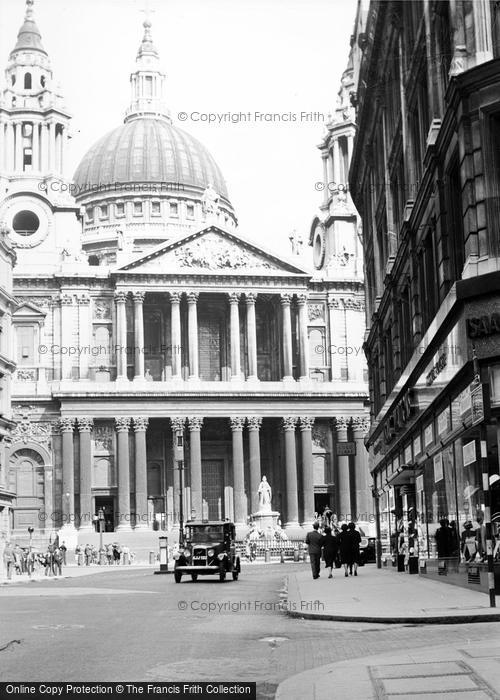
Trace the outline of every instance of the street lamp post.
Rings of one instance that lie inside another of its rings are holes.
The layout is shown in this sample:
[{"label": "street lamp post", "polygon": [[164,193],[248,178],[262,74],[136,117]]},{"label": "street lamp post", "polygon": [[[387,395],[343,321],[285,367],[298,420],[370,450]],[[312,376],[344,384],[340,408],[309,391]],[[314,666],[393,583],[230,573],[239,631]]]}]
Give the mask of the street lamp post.
[{"label": "street lamp post", "polygon": [[179,471],[179,486],[180,492],[179,515],[179,548],[184,544],[184,518],[183,497],[184,485],[183,483],[184,479],[183,475],[184,471],[184,460],[177,460],[177,467]]},{"label": "street lamp post", "polygon": [[98,509],[99,536],[100,534],[99,557],[99,563],[102,564],[106,561],[105,560],[103,545],[103,533],[105,520],[103,508]]}]

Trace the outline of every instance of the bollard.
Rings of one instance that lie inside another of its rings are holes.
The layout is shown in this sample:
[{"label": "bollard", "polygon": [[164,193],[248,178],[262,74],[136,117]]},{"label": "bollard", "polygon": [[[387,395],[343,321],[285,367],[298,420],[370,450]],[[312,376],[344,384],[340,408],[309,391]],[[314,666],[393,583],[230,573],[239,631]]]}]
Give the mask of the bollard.
[{"label": "bollard", "polygon": [[123,565],[129,565],[130,563],[130,558],[129,553],[123,553]]},{"label": "bollard", "polygon": [[271,554],[269,549],[266,549],[265,552],[265,563],[269,563],[271,559]]},{"label": "bollard", "polygon": [[293,561],[295,562],[299,562],[300,560],[299,554],[299,550],[297,547],[293,552]]},{"label": "bollard", "polygon": [[149,564],[154,565],[156,562],[156,553],[152,551],[150,551],[149,554]]}]

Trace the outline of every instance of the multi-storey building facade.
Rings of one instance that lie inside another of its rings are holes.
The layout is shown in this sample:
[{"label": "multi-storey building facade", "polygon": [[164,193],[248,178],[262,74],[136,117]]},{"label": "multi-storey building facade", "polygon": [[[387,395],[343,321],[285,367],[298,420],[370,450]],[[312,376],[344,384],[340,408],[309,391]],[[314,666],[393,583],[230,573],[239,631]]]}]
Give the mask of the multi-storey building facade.
[{"label": "multi-storey building facade", "polygon": [[15,426],[12,419],[11,396],[12,376],[15,370],[15,363],[13,357],[12,328],[12,315],[17,305],[13,296],[13,270],[16,259],[15,252],[10,241],[3,221],[0,225],[0,572],[3,565],[2,558],[4,545],[10,538],[11,530],[12,508],[15,494],[9,487],[8,470],[12,432]]},{"label": "multi-storey building facade", "polygon": [[[0,137],[5,143],[0,211],[18,256],[14,286],[18,304],[14,316],[18,366],[12,391],[18,423],[9,454],[11,487],[17,491],[13,524],[15,532],[32,525],[40,532],[74,524],[85,532],[101,508],[109,530],[151,529],[154,524],[173,528],[179,519],[180,475],[176,447],[184,436],[184,514],[207,518],[232,518],[242,530],[258,507],[257,486],[265,473],[273,489],[272,505],[289,531],[297,531],[328,504],[339,514],[371,511],[371,492],[363,442],[367,426],[367,386],[359,354],[343,352],[347,345],[361,347],[364,328],[361,255],[355,224],[342,230],[343,247],[331,244],[334,216],[321,231],[314,271],[310,271],[299,253],[285,259],[241,237],[222,173],[203,145],[173,124],[163,100],[163,77],[147,20],[131,80],[132,99],[123,124],[99,140],[83,159],[74,176],[75,202],[63,173],[70,118],[54,88],[51,68],[28,0],[26,17],[9,60],[0,107]],[[345,209],[340,219],[352,221],[353,215]]]},{"label": "multi-storey building facade", "polygon": [[[352,48],[356,86],[352,98],[357,110],[357,133],[350,173],[350,188],[357,207],[362,215],[367,296],[367,324],[366,353],[370,370],[371,428],[367,443],[371,453],[373,473],[383,512],[406,517],[406,553],[411,545],[422,558],[436,556],[435,533],[440,518],[448,518],[461,531],[467,519],[482,525],[486,500],[481,472],[487,459],[494,510],[498,511],[500,383],[500,260],[499,211],[500,161],[497,141],[500,110],[500,43],[498,2],[425,1],[421,2],[360,2]],[[481,395],[485,386],[491,401],[490,413]],[[408,529],[419,537],[408,538]]]}]

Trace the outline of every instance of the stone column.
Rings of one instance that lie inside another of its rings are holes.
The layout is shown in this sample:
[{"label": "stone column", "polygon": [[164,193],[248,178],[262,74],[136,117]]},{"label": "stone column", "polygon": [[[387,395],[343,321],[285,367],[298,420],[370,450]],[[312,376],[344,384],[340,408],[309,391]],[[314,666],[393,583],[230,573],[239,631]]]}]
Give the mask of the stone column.
[{"label": "stone column", "polygon": [[232,448],[233,470],[234,505],[235,523],[238,525],[245,525],[247,521],[247,504],[245,492],[244,474],[243,437],[242,433],[244,425],[245,419],[241,417],[231,417],[230,422],[232,433]]},{"label": "stone column", "polygon": [[118,486],[118,524],[117,531],[131,531],[130,516],[130,475],[129,452],[129,438],[130,418],[126,417],[119,417],[115,419],[117,435]]},{"label": "stone column", "polygon": [[63,526],[74,528],[74,515],[75,511],[74,502],[74,457],[73,434],[74,418],[63,417],[60,421],[60,428],[62,436],[62,502]]},{"label": "stone column", "polygon": [[239,381],[241,377],[240,348],[240,337],[239,314],[239,301],[241,294],[237,293],[229,293],[230,313],[230,337],[231,359],[231,381]]},{"label": "stone column", "polygon": [[308,417],[301,417],[300,421],[302,460],[302,476],[303,498],[304,511],[303,512],[303,526],[311,525],[314,519],[315,508],[314,497],[314,484],[312,454],[312,430],[314,423],[314,418]]},{"label": "stone column", "polygon": [[341,183],[340,159],[339,144],[338,137],[333,140],[333,181],[337,186],[345,183]]},{"label": "stone column", "polygon": [[199,296],[199,292],[191,292],[187,294],[188,308],[188,326],[189,348],[189,380],[193,381],[199,380],[199,360],[198,337],[197,301]]},{"label": "stone column", "polygon": [[133,293],[134,311],[134,337],[135,357],[134,380],[144,380],[144,329],[143,312],[144,292],[137,291]]},{"label": "stone column", "polygon": [[323,172],[323,179],[324,189],[323,204],[325,207],[328,201],[329,189],[328,160],[329,156],[328,152],[322,152]]},{"label": "stone column", "polygon": [[173,517],[174,525],[179,525],[180,499],[180,476],[177,464],[177,460],[184,460],[184,445],[181,448],[177,447],[177,439],[180,435],[184,441],[184,428],[186,419],[182,417],[177,418],[172,418],[171,423],[173,435]]},{"label": "stone column", "polygon": [[492,30],[491,2],[488,0],[475,0],[472,4],[474,19],[474,30],[476,49],[475,66],[493,59],[492,40]]},{"label": "stone column", "polygon": [[372,490],[373,486],[373,482],[368,465],[368,453],[364,444],[364,440],[369,428],[369,422],[367,417],[356,417],[353,421],[353,430],[356,449],[355,466],[355,475],[356,507],[358,520],[369,521],[374,514]]},{"label": "stone column", "polygon": [[39,122],[33,122],[32,125],[32,170],[38,172],[40,169],[39,160],[40,162],[40,153],[39,130]]},{"label": "stone column", "polygon": [[182,366],[181,339],[180,303],[181,295],[179,292],[170,292],[171,310],[171,334],[172,356],[172,379],[182,380],[181,364]]},{"label": "stone column", "polygon": [[199,417],[191,417],[187,420],[190,433],[190,461],[191,491],[191,511],[195,511],[193,517],[201,520],[202,514],[202,480],[201,457],[201,429],[203,422],[203,418]]},{"label": "stone column", "polygon": [[92,466],[91,443],[91,433],[93,426],[93,419],[89,417],[82,417],[77,419],[78,428],[80,436],[80,523],[79,530],[89,532],[93,530],[92,523],[93,523],[92,500],[91,490],[92,484]]},{"label": "stone column", "polygon": [[72,379],[72,364],[74,355],[69,353],[73,345],[73,295],[64,293],[61,296],[61,331],[60,335],[61,341],[61,373],[62,379]]},{"label": "stone column", "polygon": [[6,153],[5,166],[8,171],[15,171],[15,139],[14,135],[15,129],[15,125],[12,123],[7,123],[6,128]]},{"label": "stone column", "polygon": [[146,432],[148,425],[148,417],[133,417],[133,427],[135,435],[135,530],[145,530],[149,529],[148,516],[147,470]]},{"label": "stone column", "polygon": [[23,160],[22,137],[22,122],[15,122],[15,163],[14,170],[19,172],[23,170]]},{"label": "stone column", "polygon": [[282,332],[283,354],[283,380],[293,380],[292,367],[292,339],[291,316],[291,311],[290,307],[292,294],[281,294],[282,316]]},{"label": "stone column", "polygon": [[[349,456],[337,456],[338,471],[337,480],[337,488],[339,511],[338,516],[340,520],[351,519],[350,477],[349,472]],[[347,431],[350,418],[336,417],[335,424],[337,432],[337,443],[347,441]]]},{"label": "stone column", "polygon": [[55,122],[51,121],[49,124],[49,142],[48,146],[49,154],[49,171],[56,173],[56,149],[55,126],[56,128]]},{"label": "stone column", "polygon": [[127,295],[125,291],[117,291],[115,294],[117,331],[116,334],[116,346],[117,380],[127,380],[127,338],[126,315],[126,301]]},{"label": "stone column", "polygon": [[300,379],[305,380],[309,378],[309,346],[308,337],[307,294],[302,294],[298,296],[299,319],[299,349],[300,371]]},{"label": "stone column", "polygon": [[[77,296],[77,300],[79,316],[79,343],[82,348],[92,345],[92,340],[91,336],[92,330],[92,322],[90,310],[90,296],[85,293]],[[86,352],[81,352],[79,359],[79,379],[88,378],[90,359],[90,353]]]},{"label": "stone column", "polygon": [[295,427],[298,419],[292,416],[283,417],[283,426],[285,441],[286,497],[287,515],[286,527],[298,527],[298,509],[297,476],[296,450],[295,439]]},{"label": "stone column", "polygon": [[258,489],[261,479],[260,437],[260,430],[262,423],[262,417],[251,416],[247,418],[249,434],[250,480],[251,509],[251,513],[256,513],[259,509],[259,502]]},{"label": "stone column", "polygon": [[40,126],[40,149],[41,153],[40,164],[40,170],[43,174],[48,171],[48,158],[49,160],[48,151],[48,125],[43,122]]},{"label": "stone column", "polygon": [[248,346],[248,363],[249,373],[247,379],[249,381],[258,381],[257,341],[256,324],[256,315],[255,304],[257,295],[250,292],[246,294],[246,319]]}]

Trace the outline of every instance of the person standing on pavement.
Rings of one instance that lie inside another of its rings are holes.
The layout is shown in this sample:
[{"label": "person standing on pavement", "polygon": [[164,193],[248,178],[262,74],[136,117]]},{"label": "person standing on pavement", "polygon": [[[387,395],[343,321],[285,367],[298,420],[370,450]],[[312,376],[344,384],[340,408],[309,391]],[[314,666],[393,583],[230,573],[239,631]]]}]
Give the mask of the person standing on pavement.
[{"label": "person standing on pavement", "polygon": [[65,541],[63,541],[59,548],[61,551],[63,559],[63,565],[66,566],[67,564],[67,548],[65,544]]},{"label": "person standing on pavement", "polygon": [[320,564],[323,538],[319,531],[319,524],[317,521],[313,523],[313,529],[311,532],[307,533],[305,542],[308,547],[313,579],[319,578],[320,574]]},{"label": "person standing on pavement", "polygon": [[325,569],[329,569],[329,573],[328,577],[329,579],[333,578],[333,567],[338,551],[338,540],[332,535],[332,531],[330,527],[325,527],[322,540],[323,556],[325,563]]},{"label": "person standing on pavement", "polygon": [[439,522],[440,526],[435,533],[435,537],[437,548],[438,557],[443,558],[451,557],[453,548],[453,533],[449,525],[448,519],[441,519]]}]

